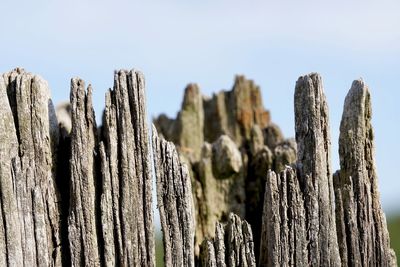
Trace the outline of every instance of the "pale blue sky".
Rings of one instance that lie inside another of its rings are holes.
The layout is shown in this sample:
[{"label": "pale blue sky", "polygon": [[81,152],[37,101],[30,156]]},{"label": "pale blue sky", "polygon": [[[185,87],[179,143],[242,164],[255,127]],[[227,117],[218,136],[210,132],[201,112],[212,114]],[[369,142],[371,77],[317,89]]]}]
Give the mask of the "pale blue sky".
[{"label": "pale blue sky", "polygon": [[106,89],[112,86],[114,68],[136,68],[142,70],[146,76],[148,112],[150,116],[164,112],[174,117],[180,105],[184,86],[190,82],[197,82],[204,93],[209,95],[218,90],[232,88],[234,74],[244,74],[261,86],[265,105],[271,111],[273,120],[280,125],[286,136],[294,136],[293,101],[294,86],[298,76],[311,72],[319,72],[323,77],[330,110],[333,163],[334,169],[338,168],[337,143],[339,125],[345,96],[353,80],[362,77],[370,87],[373,105],[373,120],[376,136],[376,154],[383,206],[387,212],[400,211],[400,178],[398,173],[400,144],[399,133],[400,129],[399,110],[400,90],[398,81],[400,74],[400,1],[389,1],[254,1],[158,1],[144,3],[132,1],[50,1],[39,0],[33,1],[1,1],[0,32],[0,73],[19,66],[40,75],[49,81],[54,101],[58,102],[69,98],[69,83],[71,77],[78,76],[94,86],[94,102],[98,117],[104,105],[104,94]]}]

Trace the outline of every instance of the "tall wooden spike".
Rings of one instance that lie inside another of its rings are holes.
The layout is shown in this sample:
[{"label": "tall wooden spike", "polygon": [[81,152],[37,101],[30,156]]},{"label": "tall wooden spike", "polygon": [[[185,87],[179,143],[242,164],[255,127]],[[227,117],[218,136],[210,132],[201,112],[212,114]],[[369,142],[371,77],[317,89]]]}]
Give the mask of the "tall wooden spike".
[{"label": "tall wooden spike", "polygon": [[305,205],[306,213],[307,235],[309,243],[308,247],[310,264],[313,266],[336,266],[340,265],[340,260],[336,235],[336,230],[334,210],[334,195],[332,177],[330,162],[330,136],[329,129],[328,108],[325,96],[323,91],[322,80],[318,74],[314,73],[299,78],[296,84],[294,100],[295,112],[295,121],[296,137],[298,153],[297,167],[298,167],[301,185],[304,189]]},{"label": "tall wooden spike", "polygon": [[371,123],[372,113],[370,95],[368,88],[362,80],[355,80],[345,100],[340,130],[339,146],[340,162],[341,169],[335,177],[337,216],[340,220],[344,208],[344,218],[345,222],[338,226],[338,233],[342,262],[351,265],[374,266],[396,266],[394,253],[390,248],[389,237],[386,224],[386,220],[380,203],[374,155],[373,129]]}]

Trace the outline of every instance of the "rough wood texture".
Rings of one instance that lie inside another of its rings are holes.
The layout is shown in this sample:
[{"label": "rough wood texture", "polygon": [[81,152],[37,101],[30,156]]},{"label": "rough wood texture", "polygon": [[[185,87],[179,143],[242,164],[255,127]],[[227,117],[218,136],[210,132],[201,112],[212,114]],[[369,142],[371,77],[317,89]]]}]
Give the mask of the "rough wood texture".
[{"label": "rough wood texture", "polygon": [[254,247],[252,231],[250,226],[246,221],[242,220],[235,214],[231,213],[226,225],[222,225],[221,223],[217,222],[215,229],[216,229],[215,237],[212,239],[203,241],[201,248],[200,261],[200,265],[204,267],[234,267],[238,266],[245,267],[249,267],[256,266],[256,262],[254,254]]},{"label": "rough wood texture", "polygon": [[174,145],[171,143],[159,138],[156,128],[153,126],[153,150],[157,187],[157,197],[164,242],[164,253],[165,265],[174,267],[183,266],[195,266],[194,257],[194,216],[193,211],[192,188],[189,173],[186,165],[181,163]]},{"label": "rough wood texture", "polygon": [[102,237],[104,244],[104,262],[106,266],[122,265],[127,266],[154,266],[155,258],[152,195],[152,180],[148,129],[146,119],[144,76],[139,71],[133,70],[129,71],[121,70],[114,73],[114,88],[106,94],[106,106],[103,119],[103,142],[100,146],[101,169],[102,177],[101,209]]},{"label": "rough wood texture", "polygon": [[[232,90],[205,99],[195,84],[187,86],[183,105],[176,121],[161,116],[155,121],[162,135],[175,141],[178,147],[158,136],[155,126],[152,138],[158,205],[160,211],[167,266],[256,266],[256,258],[261,266],[396,266],[396,259],[390,245],[385,218],[380,204],[375,166],[370,96],[366,85],[360,80],[354,82],[345,102],[340,132],[339,147],[341,169],[332,176],[330,164],[330,146],[328,110],[319,74],[311,74],[299,78],[295,91],[296,142],[292,139],[284,139],[278,127],[270,122],[268,112],[263,109],[258,87],[251,81],[238,77]],[[0,75],[0,266],[155,266],[152,194],[152,165],[150,159],[150,141],[146,119],[144,79],[140,71],[115,71],[113,89],[107,92],[102,128],[97,128],[92,103],[92,88],[86,89],[82,79],[72,79],[70,101],[59,108],[60,121],[58,125],[47,84],[44,80],[21,69]]]},{"label": "rough wood texture", "polygon": [[264,205],[259,264],[261,266],[302,266],[306,265],[321,266],[396,266],[395,256],[390,247],[385,218],[380,205],[373,155],[373,134],[370,122],[371,114],[370,97],[367,88],[362,81],[355,81],[345,101],[339,144],[340,150],[341,170],[334,175],[334,186],[332,182],[332,176],[330,166],[330,147],[328,110],[319,75],[311,74],[300,78],[296,84],[295,99],[296,137],[298,149],[297,173],[289,167],[279,175],[270,171],[267,176]]},{"label": "rough wood texture", "polygon": [[341,169],[335,176],[336,210],[338,235],[342,264],[356,266],[396,266],[394,253],[390,248],[389,236],[387,231],[386,220],[380,204],[377,177],[374,156],[373,130],[371,124],[371,117],[372,113],[369,89],[362,80],[355,80],[345,100],[340,130],[339,146],[340,162]]},{"label": "rough wood texture", "polygon": [[287,167],[279,176],[272,171],[268,172],[265,192],[263,218],[260,251],[259,266],[308,266],[306,216],[305,214],[304,199],[296,173],[291,167]]},{"label": "rough wood texture", "polygon": [[334,211],[334,196],[330,157],[330,136],[329,129],[328,108],[323,90],[321,77],[316,72],[305,76],[300,77],[296,84],[295,93],[295,121],[296,137],[298,153],[297,166],[300,183],[304,191],[306,219],[307,238],[308,242],[309,264],[313,266],[340,266],[340,260],[336,232],[335,216]]},{"label": "rough wood texture", "polygon": [[0,208],[1,217],[0,224],[0,266],[50,266],[61,265],[62,257],[61,246],[59,194],[56,185],[56,154],[58,138],[58,128],[54,108],[51,101],[47,82],[38,76],[26,72],[22,69],[16,69],[0,76]]},{"label": "rough wood texture", "polygon": [[100,257],[101,253],[100,249],[99,230],[97,226],[98,214],[98,193],[96,188],[99,178],[97,171],[97,157],[98,153],[97,140],[97,130],[92,103],[92,89],[90,84],[86,92],[84,81],[78,78],[71,79],[71,93],[70,97],[72,112],[71,151],[70,168],[71,172],[70,191],[70,205],[68,220],[68,234],[71,259],[71,264],[75,266],[96,266],[100,265]]},{"label": "rough wood texture", "polygon": [[106,95],[106,108],[104,114],[104,124],[102,130],[102,140],[99,145],[91,99],[92,91],[90,85],[86,94],[83,81],[79,79],[72,79],[71,92],[72,127],[71,138],[71,182],[69,228],[69,240],[72,264],[76,266],[96,266],[100,265],[111,266],[119,265],[128,266],[154,266],[155,257],[152,200],[152,183],[148,128],[146,121],[144,83],[143,75],[139,72],[122,70],[114,73],[114,89],[109,91]]}]

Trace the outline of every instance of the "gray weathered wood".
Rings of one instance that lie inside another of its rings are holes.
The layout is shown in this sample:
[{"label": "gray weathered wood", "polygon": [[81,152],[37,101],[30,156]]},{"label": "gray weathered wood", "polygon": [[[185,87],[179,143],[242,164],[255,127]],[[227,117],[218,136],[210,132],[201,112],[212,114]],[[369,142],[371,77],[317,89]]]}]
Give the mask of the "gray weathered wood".
[{"label": "gray weathered wood", "polygon": [[83,81],[78,79],[72,79],[71,102],[72,106],[71,159],[71,200],[69,222],[69,236],[72,264],[94,266],[102,265],[109,266],[121,265],[128,266],[154,266],[155,258],[152,201],[152,183],[148,128],[146,122],[144,83],[144,77],[140,72],[123,70],[115,72],[114,80],[114,88],[106,94],[106,108],[104,114],[104,124],[102,130],[102,140],[99,144],[91,99],[92,91],[90,85],[86,94]]},{"label": "gray weathered wood", "polygon": [[390,243],[384,214],[380,203],[374,155],[374,136],[371,124],[372,109],[369,90],[363,80],[355,80],[345,100],[340,130],[339,144],[340,164],[340,170],[335,176],[336,209],[338,224],[338,234],[341,256],[343,265],[364,266],[396,266],[394,253],[390,248]]},{"label": "gray weathered wood", "polygon": [[129,71],[121,70],[114,73],[114,88],[106,93],[106,106],[103,119],[103,141],[100,145],[101,171],[102,177],[101,208],[102,236],[104,244],[104,262],[106,266],[122,265],[127,266],[154,266],[155,262],[154,234],[152,196],[152,181],[148,127],[146,119],[145,94],[144,78],[141,72],[134,70]]},{"label": "gray weathered wood", "polygon": [[70,206],[68,220],[68,235],[72,266],[99,266],[101,261],[100,257],[101,253],[99,246],[99,229],[97,228],[98,212],[98,205],[99,197],[96,188],[99,177],[96,169],[98,149],[97,144],[97,131],[92,102],[92,89],[90,84],[86,91],[84,81],[78,78],[71,79],[71,92],[70,97],[72,112],[71,151],[70,168],[71,173],[70,188]]},{"label": "gray weathered wood", "polygon": [[215,237],[208,240],[204,240],[201,247],[200,260],[201,266],[205,267],[209,267],[213,266],[218,267],[237,267],[235,266],[247,267],[256,266],[256,262],[254,254],[254,246],[252,230],[249,224],[245,221],[241,219],[235,214],[231,213],[226,225],[222,225],[221,223],[217,222],[215,229],[216,229]]},{"label": "gray weathered wood", "polygon": [[309,258],[309,264],[313,266],[336,266],[340,265],[340,260],[337,241],[334,208],[334,196],[330,157],[330,136],[329,129],[328,108],[325,96],[323,91],[322,80],[318,74],[314,73],[300,77],[296,84],[294,100],[296,137],[298,153],[297,166],[299,173],[300,183],[304,190],[307,235]]},{"label": "gray weathered wood", "polygon": [[164,257],[166,266],[190,266],[194,267],[194,220],[191,182],[187,167],[184,163],[181,163],[174,145],[171,143],[159,138],[156,128],[153,126],[153,149],[154,163],[157,186],[157,201],[160,214],[160,219],[162,228],[164,245]]},{"label": "gray weathered wood", "polygon": [[304,266],[308,264],[307,245],[307,231],[305,221],[305,216],[304,199],[296,173],[291,167],[285,167],[287,168],[278,175],[271,171],[268,172],[267,177],[264,202],[263,220],[262,225],[260,251],[259,266]]},{"label": "gray weathered wood", "polygon": [[[161,134],[174,140],[178,146],[159,137],[155,127],[150,141],[146,118],[144,76],[136,70],[114,72],[114,88],[107,92],[102,128],[97,128],[92,103],[92,89],[79,78],[71,79],[71,103],[65,103],[59,111],[63,117],[58,126],[47,83],[44,80],[21,69],[16,69],[0,76],[0,226],[0,266],[155,266],[152,194],[152,165],[149,153],[153,154],[159,208],[165,248],[165,265],[170,266],[256,266],[271,266],[396,266],[396,258],[390,244],[385,217],[380,204],[375,166],[370,94],[363,80],[354,81],[345,101],[339,139],[340,169],[332,176],[330,161],[330,145],[328,109],[319,74],[310,74],[299,78],[295,91],[296,140],[284,139],[277,126],[270,123],[268,112],[263,109],[258,87],[250,81],[238,76],[232,90],[220,93],[210,99],[202,96],[196,84],[189,85],[177,120],[160,117],[157,121]],[[210,115],[215,116],[216,121],[210,121]]]},{"label": "gray weathered wood", "polygon": [[62,260],[60,226],[60,201],[56,183],[56,154],[58,139],[58,128],[47,82],[38,76],[26,72],[22,69],[16,69],[0,76],[0,195],[2,219],[0,223],[0,266],[60,266]]}]

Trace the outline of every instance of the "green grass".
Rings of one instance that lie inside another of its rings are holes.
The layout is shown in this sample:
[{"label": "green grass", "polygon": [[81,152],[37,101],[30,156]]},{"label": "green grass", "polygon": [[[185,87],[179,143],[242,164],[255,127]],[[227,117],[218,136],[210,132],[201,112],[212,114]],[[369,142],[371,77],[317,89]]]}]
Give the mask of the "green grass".
[{"label": "green grass", "polygon": [[156,236],[155,242],[156,256],[156,266],[159,267],[163,267],[164,265],[164,255],[163,246],[162,233],[160,230],[156,230],[155,236]]},{"label": "green grass", "polygon": [[397,260],[400,264],[400,214],[399,216],[393,217],[389,217],[387,221],[388,225],[389,235],[390,235],[391,247],[395,250],[397,258]]}]

